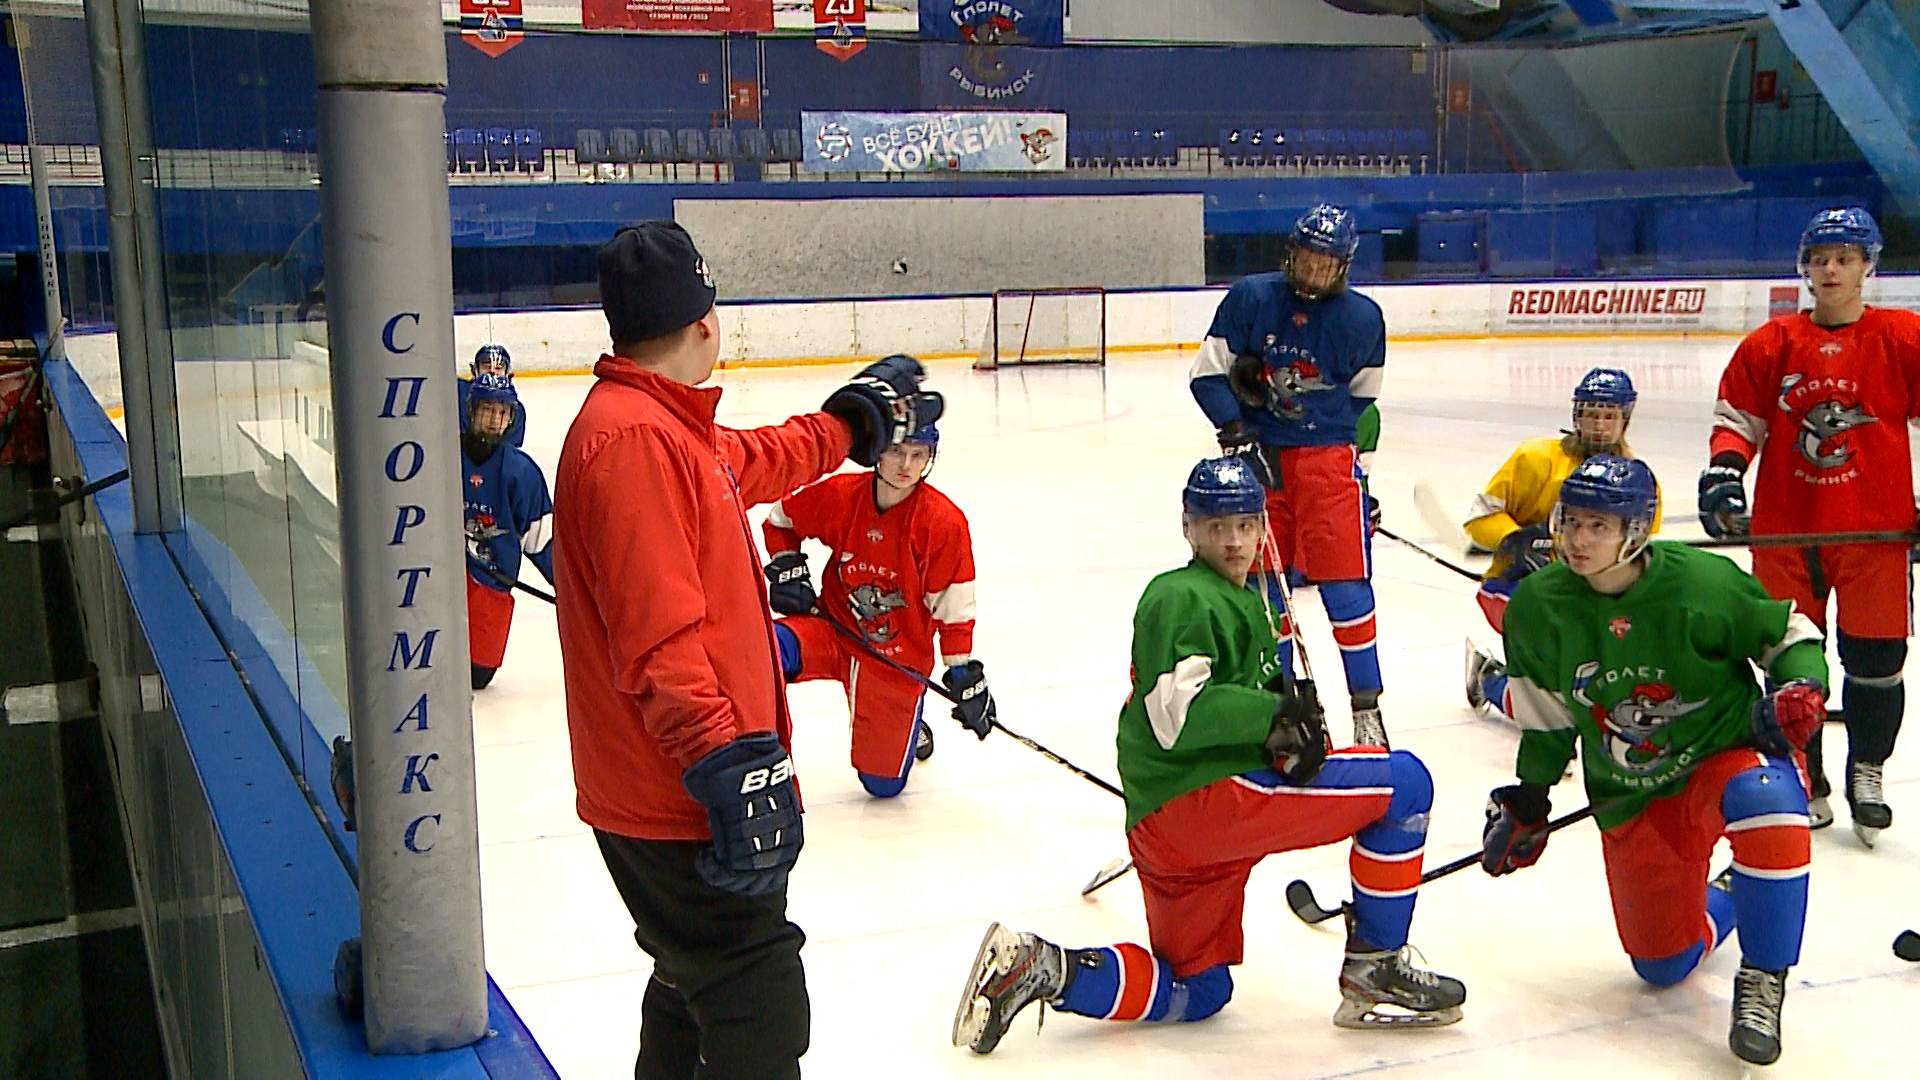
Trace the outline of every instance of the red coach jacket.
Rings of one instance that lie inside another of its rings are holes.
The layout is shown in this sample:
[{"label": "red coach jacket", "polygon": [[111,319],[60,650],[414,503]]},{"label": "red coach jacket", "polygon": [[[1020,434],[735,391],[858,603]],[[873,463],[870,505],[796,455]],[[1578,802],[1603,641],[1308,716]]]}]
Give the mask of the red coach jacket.
[{"label": "red coach jacket", "polygon": [[709,837],[707,814],[680,783],[683,769],[741,735],[772,730],[788,745],[791,731],[761,567],[744,512],[747,506],[776,500],[837,466],[848,453],[851,435],[843,422],[819,412],[777,426],[740,431],[714,424],[721,390],[686,386],[617,358],[602,356],[593,386],[564,441],[556,479],[553,541],[558,624],[579,816],[605,832],[646,839],[697,840]]}]

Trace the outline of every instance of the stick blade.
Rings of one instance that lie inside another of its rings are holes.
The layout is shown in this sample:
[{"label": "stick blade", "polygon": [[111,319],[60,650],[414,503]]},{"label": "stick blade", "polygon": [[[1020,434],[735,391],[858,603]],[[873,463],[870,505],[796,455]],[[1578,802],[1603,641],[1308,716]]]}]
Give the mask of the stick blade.
[{"label": "stick blade", "polygon": [[1329,910],[1321,907],[1314,895],[1310,885],[1302,879],[1296,879],[1286,887],[1285,895],[1290,908],[1297,917],[1309,925],[1314,925],[1331,920],[1340,914],[1339,909]]},{"label": "stick blade", "polygon": [[1447,510],[1432,486],[1422,479],[1413,485],[1413,500],[1416,511],[1423,525],[1438,541],[1451,546],[1458,554],[1470,550],[1469,538],[1461,526]]},{"label": "stick blade", "polygon": [[1132,867],[1132,861],[1116,858],[1096,873],[1082,889],[1080,895],[1085,899],[1090,899],[1094,893],[1126,874]]},{"label": "stick blade", "polygon": [[1910,929],[1902,931],[1896,938],[1892,946],[1894,954],[1900,959],[1911,962],[1920,962],[1920,934]]}]

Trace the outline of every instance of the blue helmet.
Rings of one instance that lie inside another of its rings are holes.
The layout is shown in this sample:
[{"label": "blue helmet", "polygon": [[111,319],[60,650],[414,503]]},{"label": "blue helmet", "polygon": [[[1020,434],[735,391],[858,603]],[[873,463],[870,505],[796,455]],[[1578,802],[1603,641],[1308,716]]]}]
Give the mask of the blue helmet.
[{"label": "blue helmet", "polygon": [[915,443],[925,445],[937,451],[940,438],[936,423],[930,422],[914,430],[901,440],[904,443]]},{"label": "blue helmet", "polygon": [[1573,400],[1577,403],[1586,403],[1615,405],[1630,411],[1637,399],[1637,393],[1628,374],[1620,369],[1596,368],[1588,372],[1581,380],[1573,392]]},{"label": "blue helmet", "polygon": [[1291,257],[1288,262],[1287,277],[1289,285],[1300,298],[1311,301],[1339,292],[1345,287],[1349,266],[1357,250],[1359,239],[1355,219],[1348,210],[1322,202],[1312,207],[1296,221],[1289,239],[1291,252],[1309,250],[1331,256],[1340,262],[1339,268],[1331,282],[1323,285],[1308,283],[1297,272]]},{"label": "blue helmet", "polygon": [[1659,496],[1656,481],[1650,468],[1642,461],[1600,453],[1585,460],[1562,482],[1550,527],[1558,541],[1563,531],[1563,512],[1569,507],[1623,518],[1625,537],[1616,565],[1629,562],[1643,551],[1650,539]]},{"label": "blue helmet", "polygon": [[498,344],[489,343],[482,346],[475,354],[470,366],[473,373],[478,374],[483,366],[495,363],[500,364],[504,374],[511,375],[512,361],[509,352],[505,347]]},{"label": "blue helmet", "polygon": [[1868,262],[1877,265],[1883,242],[1881,232],[1873,217],[1864,209],[1856,207],[1821,210],[1812,219],[1803,232],[1798,246],[1797,265],[1804,267],[1812,248],[1823,245],[1842,244],[1858,246],[1862,249]]},{"label": "blue helmet", "polygon": [[1185,513],[1205,517],[1264,513],[1266,506],[1266,491],[1249,466],[1234,456],[1203,459],[1191,470],[1183,491],[1182,504]]},{"label": "blue helmet", "polygon": [[487,373],[475,376],[470,383],[468,393],[469,411],[475,405],[485,402],[498,402],[511,406],[517,402],[517,395],[508,376]]}]

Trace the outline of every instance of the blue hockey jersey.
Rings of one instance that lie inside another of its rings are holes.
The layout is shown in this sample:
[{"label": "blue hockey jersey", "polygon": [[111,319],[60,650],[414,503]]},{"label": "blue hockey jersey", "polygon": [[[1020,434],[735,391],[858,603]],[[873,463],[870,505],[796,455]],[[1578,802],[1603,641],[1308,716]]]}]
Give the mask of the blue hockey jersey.
[{"label": "blue hockey jersey", "polygon": [[[1343,445],[1356,443],[1356,421],[1380,393],[1385,361],[1385,326],[1377,303],[1349,289],[1317,301],[1303,301],[1292,292],[1282,271],[1251,275],[1234,284],[1220,304],[1190,374],[1192,393],[1215,428],[1243,419],[1262,444],[1286,447]],[[1228,376],[1237,355],[1259,356],[1263,362],[1272,404],[1265,408],[1245,405],[1234,394]]]},{"label": "blue hockey jersey", "polygon": [[[513,417],[502,440],[514,447],[521,447],[524,441],[526,422],[526,408],[516,397],[513,406]],[[471,386],[471,379],[456,379],[459,428],[462,434],[469,433],[469,393]]]},{"label": "blue hockey jersey", "polygon": [[510,582],[519,579],[523,554],[552,583],[551,518],[553,506],[543,472],[527,453],[503,442],[482,463],[463,452],[463,488],[467,561],[470,574],[477,581],[503,592],[510,590]]}]

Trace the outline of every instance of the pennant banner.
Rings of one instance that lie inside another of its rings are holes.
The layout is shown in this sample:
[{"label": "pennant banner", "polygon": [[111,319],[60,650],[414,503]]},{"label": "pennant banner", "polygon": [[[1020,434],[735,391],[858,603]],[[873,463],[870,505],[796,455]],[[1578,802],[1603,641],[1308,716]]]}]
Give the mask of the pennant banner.
[{"label": "pennant banner", "polygon": [[840,61],[845,62],[865,49],[867,40],[867,0],[813,0],[813,11],[816,48]]},{"label": "pennant banner", "polygon": [[471,46],[492,57],[498,57],[518,45],[523,39],[523,0],[459,0],[461,38]]},{"label": "pennant banner", "polygon": [[1066,117],[1065,113],[963,112],[868,113],[864,112],[801,112],[805,169],[816,172],[1020,172],[1065,171]]}]

